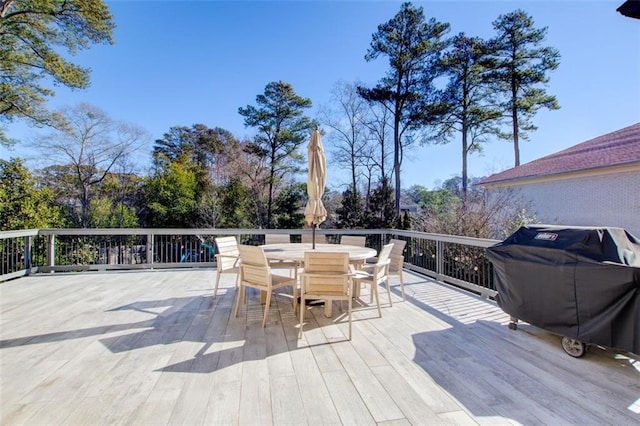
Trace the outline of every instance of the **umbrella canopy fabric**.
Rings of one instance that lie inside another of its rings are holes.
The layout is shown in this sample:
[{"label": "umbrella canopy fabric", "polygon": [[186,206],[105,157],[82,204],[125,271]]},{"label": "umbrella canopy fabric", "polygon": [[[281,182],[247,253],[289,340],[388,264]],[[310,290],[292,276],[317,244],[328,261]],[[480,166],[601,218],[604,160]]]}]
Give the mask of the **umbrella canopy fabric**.
[{"label": "umbrella canopy fabric", "polygon": [[640,1],[636,0],[627,0],[620,6],[616,9],[618,12],[625,16],[633,18],[640,19]]},{"label": "umbrella canopy fabric", "polygon": [[327,212],[321,200],[325,190],[326,168],[326,161],[320,137],[320,132],[317,128],[313,133],[307,149],[308,157],[308,172],[307,183],[308,201],[305,210],[305,222],[314,227],[326,219]]}]

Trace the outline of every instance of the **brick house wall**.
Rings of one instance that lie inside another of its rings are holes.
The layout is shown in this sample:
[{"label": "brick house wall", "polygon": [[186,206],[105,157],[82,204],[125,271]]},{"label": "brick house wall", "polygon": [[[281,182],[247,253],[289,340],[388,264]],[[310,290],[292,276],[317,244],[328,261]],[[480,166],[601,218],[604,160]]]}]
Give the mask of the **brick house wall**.
[{"label": "brick house wall", "polygon": [[[610,226],[623,228],[640,239],[640,169],[590,175],[583,174],[545,179],[515,182],[499,187],[509,187],[520,197],[529,203],[538,220],[542,223],[573,226]],[[489,197],[493,188],[488,187]]]},{"label": "brick house wall", "polygon": [[498,191],[508,188],[522,199],[536,215],[538,220],[543,223],[573,226],[621,227],[640,239],[640,122],[573,146],[558,152],[490,176],[481,180],[478,184],[485,187],[490,197]]}]

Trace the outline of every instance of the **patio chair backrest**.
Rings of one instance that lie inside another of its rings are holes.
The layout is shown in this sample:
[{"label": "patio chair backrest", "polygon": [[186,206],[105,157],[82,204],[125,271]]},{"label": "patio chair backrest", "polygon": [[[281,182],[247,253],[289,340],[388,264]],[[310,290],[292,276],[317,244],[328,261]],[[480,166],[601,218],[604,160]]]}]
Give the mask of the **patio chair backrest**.
[{"label": "patio chair backrest", "polygon": [[219,237],[215,239],[217,250],[216,260],[219,271],[226,271],[237,267],[239,258],[238,244],[236,239],[233,235],[229,237]]},{"label": "patio chair backrest", "polygon": [[265,234],[265,244],[275,244],[290,243],[290,235],[288,234]]},{"label": "patio chair backrest", "polygon": [[403,272],[404,262],[404,251],[407,241],[403,240],[395,239],[391,239],[390,242],[394,244],[394,246],[390,256],[389,275],[399,275],[400,287],[401,291],[403,300],[406,300],[406,296],[404,286],[404,276]]},{"label": "patio chair backrest", "polygon": [[391,260],[390,265],[391,271],[397,272],[402,270],[404,261],[404,249],[407,242],[404,240],[394,239],[389,240],[393,244],[393,248],[390,255]]},{"label": "patio chair backrest", "polygon": [[388,279],[388,275],[390,259],[390,257],[394,244],[390,243],[383,246],[379,253],[377,261],[374,268],[373,279],[375,282],[379,283]]},{"label": "patio chair backrest", "polygon": [[343,235],[340,242],[341,244],[346,245],[358,246],[365,247],[366,243],[366,236],[359,236]]},{"label": "patio chair backrest", "polygon": [[[313,235],[311,234],[302,234],[301,238],[301,242],[304,243],[311,244],[313,241]],[[322,234],[317,234],[316,232],[316,243],[319,244],[323,244],[327,243],[326,235]]]},{"label": "patio chair backrest", "polygon": [[304,271],[301,275],[301,297],[300,314],[299,337],[301,337],[303,328],[305,311],[305,298],[316,299],[348,301],[349,340],[351,340],[351,325],[352,317],[351,313],[352,307],[351,303],[352,293],[351,276],[349,264],[349,254],[344,252],[327,252],[307,251],[304,255]]},{"label": "patio chair backrest", "polygon": [[260,285],[266,287],[270,286],[270,274],[271,272],[268,261],[262,248],[256,246],[244,245],[239,245],[238,247],[241,261],[240,266],[240,278],[241,282],[247,282],[253,285]]}]

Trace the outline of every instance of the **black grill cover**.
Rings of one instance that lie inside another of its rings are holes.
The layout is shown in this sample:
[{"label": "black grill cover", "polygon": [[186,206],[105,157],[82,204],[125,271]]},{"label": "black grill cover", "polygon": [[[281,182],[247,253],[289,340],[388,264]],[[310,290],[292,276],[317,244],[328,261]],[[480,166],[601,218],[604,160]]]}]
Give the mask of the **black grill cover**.
[{"label": "black grill cover", "polygon": [[640,240],[621,228],[562,227],[546,225],[529,225],[521,228],[502,242],[487,249],[487,254],[494,267],[494,281],[498,293],[496,299],[498,304],[507,314],[536,326],[584,342],[640,354]]}]

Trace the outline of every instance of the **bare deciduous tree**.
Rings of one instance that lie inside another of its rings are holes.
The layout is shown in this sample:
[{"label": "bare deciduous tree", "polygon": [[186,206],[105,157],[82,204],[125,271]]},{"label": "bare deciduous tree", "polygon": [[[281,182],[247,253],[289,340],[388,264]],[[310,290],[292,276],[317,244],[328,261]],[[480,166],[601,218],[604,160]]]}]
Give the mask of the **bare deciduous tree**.
[{"label": "bare deciduous tree", "polygon": [[431,209],[427,206],[414,218],[413,229],[417,231],[482,238],[504,239],[524,224],[537,222],[537,218],[531,210],[531,203],[510,189],[502,189],[500,190],[493,190],[489,193],[482,190],[473,191],[469,193],[466,202],[461,202],[460,198],[454,196],[449,199],[445,208]]},{"label": "bare deciduous tree", "polygon": [[358,167],[362,162],[363,153],[368,151],[367,129],[365,125],[369,108],[366,101],[357,93],[358,84],[340,81],[335,84],[331,94],[329,105],[321,107],[319,114],[321,122],[332,130],[328,134],[328,141],[330,142],[332,159],[337,164],[350,170],[350,186],[352,190],[356,191],[358,187]]},{"label": "bare deciduous tree", "polygon": [[82,103],[75,106],[62,108],[60,112],[65,119],[66,123],[57,127],[50,133],[37,136],[32,144],[43,156],[43,160],[53,164],[68,165],[72,168],[76,185],[78,192],[80,212],[80,223],[82,227],[88,227],[90,222],[91,194],[92,187],[101,183],[117,162],[123,160],[126,156],[147,145],[150,139],[145,131],[138,127],[127,123],[113,120],[104,111],[90,104]]}]

